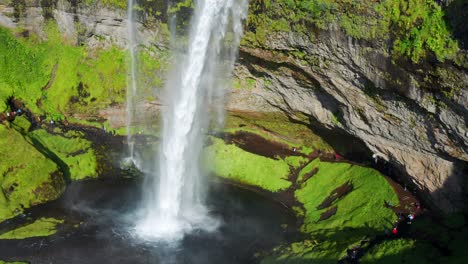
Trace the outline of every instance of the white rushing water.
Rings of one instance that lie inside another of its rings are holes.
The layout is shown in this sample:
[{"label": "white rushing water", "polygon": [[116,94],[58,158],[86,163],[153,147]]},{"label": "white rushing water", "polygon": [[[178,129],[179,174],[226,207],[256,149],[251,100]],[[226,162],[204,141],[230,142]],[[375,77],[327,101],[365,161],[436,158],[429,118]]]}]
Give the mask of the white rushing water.
[{"label": "white rushing water", "polygon": [[209,231],[217,228],[219,221],[209,216],[205,203],[206,183],[200,165],[203,142],[213,112],[218,113],[217,118],[222,121],[222,117],[224,86],[228,84],[230,75],[233,69],[242,32],[242,20],[246,18],[248,4],[247,0],[196,0],[186,50],[169,76],[165,89],[162,138],[157,165],[143,189],[146,198],[142,207],[143,214],[136,227],[137,234],[144,239],[172,241],[180,239],[188,232],[201,229]]},{"label": "white rushing water", "polygon": [[129,67],[127,81],[127,95],[126,112],[127,116],[126,121],[126,127],[128,150],[128,156],[126,159],[126,163],[132,164],[137,164],[137,160],[135,156],[135,144],[133,136],[131,129],[135,117],[136,105],[135,101],[137,96],[137,68],[136,51],[137,47],[136,34],[136,28],[134,18],[134,0],[128,0],[127,17],[127,25],[128,47],[130,57],[129,60]]}]

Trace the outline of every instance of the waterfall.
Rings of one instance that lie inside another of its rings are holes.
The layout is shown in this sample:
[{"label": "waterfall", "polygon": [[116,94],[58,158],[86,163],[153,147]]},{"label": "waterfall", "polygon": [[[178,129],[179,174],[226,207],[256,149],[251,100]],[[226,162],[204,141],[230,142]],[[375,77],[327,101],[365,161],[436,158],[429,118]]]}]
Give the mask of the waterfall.
[{"label": "waterfall", "polygon": [[127,116],[126,121],[126,127],[128,150],[128,156],[126,159],[127,163],[132,163],[137,165],[137,160],[135,154],[135,144],[132,132],[131,130],[135,116],[135,108],[136,104],[135,104],[137,93],[137,64],[136,55],[137,43],[135,34],[136,28],[134,18],[134,10],[135,0],[128,0],[127,15],[127,26],[128,46],[129,56],[130,54],[129,63],[129,68],[127,80],[127,97],[126,112]]},{"label": "waterfall", "polygon": [[165,89],[163,114],[162,139],[154,173],[146,176],[151,178],[144,187],[145,199],[142,206],[143,216],[137,223],[136,232],[140,237],[151,240],[176,240],[182,238],[184,234],[196,229],[211,230],[216,229],[218,221],[210,216],[205,204],[206,185],[200,165],[204,136],[208,128],[213,113],[217,115],[218,122],[222,122],[224,86],[228,83],[235,61],[242,32],[242,20],[246,18],[248,4],[247,0],[197,0],[195,6],[186,51],[182,55],[168,79]]}]

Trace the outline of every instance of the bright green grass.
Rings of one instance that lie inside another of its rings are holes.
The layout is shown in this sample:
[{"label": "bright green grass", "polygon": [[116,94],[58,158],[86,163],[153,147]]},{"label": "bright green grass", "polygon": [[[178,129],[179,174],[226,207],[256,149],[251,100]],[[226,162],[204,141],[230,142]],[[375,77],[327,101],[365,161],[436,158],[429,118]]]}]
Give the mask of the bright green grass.
[{"label": "bright green grass", "polygon": [[431,249],[430,245],[423,243],[418,243],[417,241],[406,239],[398,239],[394,240],[389,240],[375,246],[365,255],[361,258],[360,263],[380,263],[384,264],[403,263],[439,263],[437,262],[433,262],[438,256],[437,251]]},{"label": "bright green grass", "polygon": [[[125,10],[127,7],[127,0],[84,0],[83,2],[88,5],[93,5],[97,3],[97,2],[101,2],[103,5],[107,7],[120,9]],[[153,0],[148,0],[151,1]]]},{"label": "bright green grass", "polygon": [[[310,170],[318,165],[318,172],[304,183],[295,193],[297,200],[303,204],[306,210],[306,214],[304,224],[302,230],[308,233],[324,232],[326,230],[336,230],[349,228],[354,229],[363,228],[371,230],[375,232],[383,232],[385,228],[390,228],[396,217],[392,210],[384,207],[384,200],[390,201],[394,204],[398,204],[398,198],[392,188],[379,172],[369,168],[343,163],[316,162],[313,166],[308,166]],[[337,213],[329,219],[322,221],[318,221],[321,214],[328,209],[317,210],[316,208],[335,189],[349,181],[353,184],[353,191],[332,204],[338,206]],[[367,230],[366,234],[371,235]]]},{"label": "bright green grass", "polygon": [[0,264],[28,264],[28,262],[20,262],[14,261],[16,262],[9,262],[0,260]]},{"label": "bright green grass", "polygon": [[36,110],[35,104],[37,98],[40,98],[41,94],[40,88],[47,83],[47,69],[43,63],[44,58],[44,54],[40,47],[26,44],[24,40],[17,39],[7,30],[0,27],[0,95],[1,97],[0,110],[4,111],[6,108],[5,99],[13,95],[23,99],[27,105]]},{"label": "bright green grass", "polygon": [[249,185],[257,186],[270,191],[275,192],[286,189],[292,184],[287,180],[289,173],[289,166],[284,160],[276,160],[253,154],[243,150],[232,144],[226,145],[223,140],[215,138],[210,138],[214,143],[205,149],[206,155],[205,163],[216,175]]},{"label": "bright green grass", "polygon": [[[280,246],[273,251],[271,255],[263,259],[261,263],[335,263],[346,255],[346,250],[369,236],[384,234],[384,229],[389,229],[396,217],[392,211],[384,207],[384,200],[391,201],[395,204],[399,203],[398,199],[392,188],[384,178],[376,171],[372,169],[345,163],[338,163],[322,162],[317,158],[300,171],[298,182],[302,181],[305,174],[318,167],[318,172],[305,182],[295,193],[296,199],[303,204],[305,211],[297,210],[299,217],[304,217],[304,223],[300,230],[310,235],[311,239]],[[352,182],[354,187],[352,191],[345,196],[333,202],[332,206],[337,206],[337,213],[328,219],[319,221],[320,215],[328,209],[317,210],[316,208],[335,189],[348,181]]]},{"label": "bright green grass", "polygon": [[91,142],[85,139],[78,133],[70,133],[63,135],[55,135],[49,134],[46,130],[40,129],[41,130],[36,130],[30,133],[29,136],[41,145],[58,157],[62,161],[65,163],[68,168],[69,177],[73,180],[79,180],[87,178],[93,178],[98,176],[97,169],[97,162],[95,153],[92,147]]},{"label": "bright green grass", "polygon": [[273,254],[262,259],[261,264],[307,264],[311,263],[318,264],[336,264],[340,258],[341,258],[346,254],[346,250],[349,245],[349,241],[341,240],[305,240],[303,241],[295,242],[288,245],[279,246],[273,250]]},{"label": "bright green grass", "polygon": [[52,218],[40,218],[33,223],[7,232],[0,235],[0,239],[21,239],[33,237],[43,237],[52,235],[56,233],[56,229],[57,225],[62,223],[65,221]]},{"label": "bright green grass", "polygon": [[301,182],[303,179],[304,175],[310,172],[314,169],[318,167],[320,163],[321,162],[319,158],[317,158],[315,159],[304,167],[299,173],[297,180],[297,182]]},{"label": "bright green grass", "polygon": [[307,126],[300,124],[290,122],[287,117],[280,113],[257,113],[253,114],[237,112],[233,112],[227,114],[226,121],[226,132],[244,131],[254,133],[270,140],[286,144],[291,147],[296,147],[301,153],[308,154],[314,150],[331,151],[332,149],[328,144],[310,130]]},{"label": "bright green grass", "polygon": [[[21,99],[32,112],[40,115],[45,114],[47,119],[61,120],[72,114],[80,114],[86,116],[97,116],[98,111],[112,104],[125,102],[127,82],[127,56],[126,52],[115,47],[90,51],[86,47],[69,45],[60,35],[55,22],[51,21],[46,24],[44,29],[48,37],[47,41],[39,41],[34,35],[26,39],[16,37],[10,30],[0,27],[0,111],[7,110],[6,99],[11,96]],[[153,89],[162,86],[162,78],[171,55],[166,51],[142,49],[138,66],[141,73],[147,74],[151,71],[154,76],[141,78],[140,87],[144,88],[144,98],[150,99],[153,94]],[[43,89],[47,84],[51,84],[47,89]]]},{"label": "bright green grass", "polygon": [[23,207],[25,208],[51,200],[58,198],[65,188],[65,184],[61,174],[58,169],[56,164],[35,149],[31,143],[26,140],[22,135],[13,129],[0,124],[0,161],[0,183],[2,190],[0,193],[0,221],[10,217],[21,212]]}]

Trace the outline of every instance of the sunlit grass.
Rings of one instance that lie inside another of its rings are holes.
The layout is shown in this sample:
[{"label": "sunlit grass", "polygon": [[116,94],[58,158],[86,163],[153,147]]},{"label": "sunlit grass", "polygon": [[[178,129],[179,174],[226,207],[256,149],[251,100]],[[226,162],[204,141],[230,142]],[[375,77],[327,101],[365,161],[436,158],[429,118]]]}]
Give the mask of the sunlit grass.
[{"label": "sunlit grass", "polygon": [[21,239],[33,237],[43,237],[52,235],[56,233],[57,225],[62,223],[65,221],[52,218],[41,218],[30,224],[7,232],[0,235],[0,239]]},{"label": "sunlit grass", "polygon": [[2,190],[0,193],[0,221],[19,213],[25,208],[51,200],[58,198],[60,194],[64,191],[65,185],[63,178],[56,164],[50,160],[46,158],[43,154],[36,150],[30,141],[15,130],[2,125],[0,125],[0,156],[0,182]]},{"label": "sunlit grass", "polygon": [[216,175],[249,185],[256,186],[274,192],[286,189],[292,184],[287,180],[289,173],[289,166],[284,160],[276,160],[258,155],[245,151],[238,147],[232,144],[225,144],[223,140],[216,138],[210,138],[214,143],[205,149],[206,156],[205,163]]}]

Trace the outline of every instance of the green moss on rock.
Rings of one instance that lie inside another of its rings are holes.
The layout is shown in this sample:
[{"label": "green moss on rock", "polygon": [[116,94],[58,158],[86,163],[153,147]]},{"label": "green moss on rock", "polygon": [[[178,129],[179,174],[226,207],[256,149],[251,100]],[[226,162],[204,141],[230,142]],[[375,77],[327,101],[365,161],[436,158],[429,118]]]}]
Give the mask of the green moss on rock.
[{"label": "green moss on rock", "polygon": [[205,149],[207,156],[205,162],[213,171],[216,175],[249,185],[256,186],[274,192],[286,189],[292,184],[287,180],[289,173],[289,166],[284,160],[276,160],[265,157],[259,156],[243,150],[232,144],[226,145],[222,139],[212,138],[213,144]]},{"label": "green moss on rock", "polygon": [[244,131],[256,134],[270,140],[288,145],[292,148],[296,147],[301,153],[308,154],[314,150],[320,150],[326,152],[332,151],[332,148],[322,139],[313,133],[307,126],[297,123],[290,122],[290,120],[284,114],[278,113],[254,113],[232,112],[226,116],[226,132],[233,133],[237,131]]},{"label": "green moss on rock", "polygon": [[41,218],[30,224],[7,232],[0,235],[0,239],[21,239],[33,237],[43,237],[52,235],[57,232],[57,225],[61,224],[65,221],[52,218]]},{"label": "green moss on rock", "polygon": [[[353,229],[363,228],[371,230],[375,232],[383,232],[385,228],[390,228],[396,217],[392,210],[384,207],[384,200],[390,201],[394,204],[398,204],[398,199],[396,194],[386,179],[381,176],[380,173],[373,169],[346,163],[317,162],[307,169],[312,170],[318,168],[317,173],[307,180],[295,193],[297,200],[303,204],[306,210],[303,231],[309,233],[322,232],[328,229],[333,230],[350,228]],[[347,183],[351,183],[353,187],[351,191],[343,197],[334,201],[330,206],[337,206],[337,211],[335,215],[325,220],[319,221],[321,214],[325,212],[329,207],[318,209],[319,205],[331,194],[334,189]],[[364,234],[373,235],[365,230]]]},{"label": "green moss on rock", "polygon": [[438,256],[437,251],[432,250],[430,244],[420,243],[416,241],[408,239],[397,239],[393,240],[385,241],[379,244],[374,247],[366,254],[361,258],[360,263],[380,263],[384,264],[397,263],[434,263],[434,261]]},{"label": "green moss on rock", "polygon": [[393,55],[408,58],[416,63],[425,58],[429,54],[434,54],[438,60],[453,59],[458,51],[458,44],[452,37],[444,12],[435,1],[419,0],[348,1],[334,0],[314,0],[296,1],[284,0],[280,1],[262,0],[252,0],[250,6],[247,22],[247,31],[243,40],[243,45],[265,46],[268,35],[273,31],[287,32],[292,31],[307,35],[310,39],[314,39],[314,28],[329,29],[334,25],[338,25],[349,35],[355,38],[382,42],[387,40],[393,48]]},{"label": "green moss on rock", "polygon": [[25,208],[52,200],[57,199],[65,189],[65,183],[62,174],[56,164],[34,148],[31,142],[27,141],[22,135],[15,130],[2,125],[0,125],[0,156],[0,181],[2,192],[0,192],[0,221],[13,216],[19,213]]},{"label": "green moss on rock", "polygon": [[87,178],[93,178],[98,176],[97,169],[97,162],[95,153],[92,147],[91,142],[83,138],[82,134],[71,131],[62,135],[59,134],[55,135],[49,133],[45,130],[42,129],[31,132],[29,135],[36,143],[41,145],[59,159],[58,163],[62,162],[64,163],[62,168],[70,179],[75,180],[79,180]]}]

